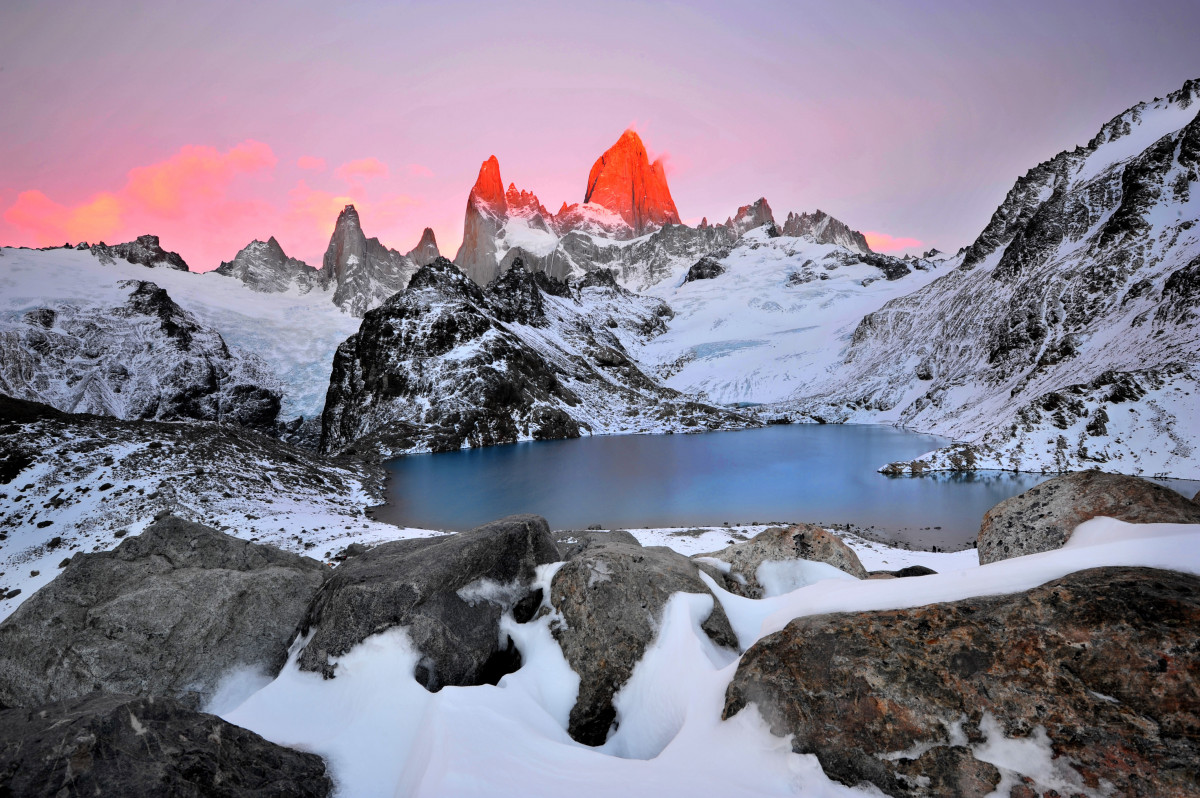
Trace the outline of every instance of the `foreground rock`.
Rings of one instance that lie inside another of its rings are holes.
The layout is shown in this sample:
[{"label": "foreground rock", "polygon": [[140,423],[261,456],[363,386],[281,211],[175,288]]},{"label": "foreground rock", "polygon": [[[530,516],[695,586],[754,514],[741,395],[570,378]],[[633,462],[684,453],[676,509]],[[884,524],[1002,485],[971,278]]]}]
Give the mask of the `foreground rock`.
[{"label": "foreground rock", "polygon": [[349,558],[324,585],[309,610],[303,629],[313,636],[299,658],[300,669],[320,672],[327,678],[336,677],[336,665],[329,660],[345,654],[367,637],[393,627],[405,626],[413,644],[424,656],[414,676],[430,691],[446,685],[474,685],[494,682],[520,662],[513,647],[501,648],[499,625],[501,616],[529,594],[536,566],[557,561],[560,555],[544,518],[519,514],[468,531],[440,538],[402,540],[385,543]]},{"label": "foreground rock", "polygon": [[211,696],[221,677],[237,666],[272,675],[281,667],[309,602],[325,577],[321,563],[267,546],[257,545],[178,518],[167,517],[107,553],[77,554],[54,581],[26,601],[0,627],[0,702],[12,706],[30,706],[85,695],[94,690],[149,696],[175,696],[186,706],[195,707]]},{"label": "foreground rock", "polygon": [[725,582],[725,588],[737,594],[752,598],[763,598],[764,587],[759,580],[759,568],[765,563],[798,560],[826,563],[859,579],[866,579],[868,574],[855,552],[836,535],[818,526],[807,524],[798,524],[786,528],[776,527],[765,530],[749,541],[732,545],[720,551],[699,556],[714,558],[729,563],[731,567]]},{"label": "foreground rock", "polygon": [[1136,477],[1088,471],[1058,476],[1017,496],[1002,501],[985,514],[977,540],[979,560],[982,564],[1059,548],[1067,542],[1078,525],[1097,516],[1106,516],[1130,523],[1200,523],[1200,506],[1173,490]]},{"label": "foreground rock", "polygon": [[332,786],[320,756],[284,748],[212,715],[199,713],[172,699],[94,693],[84,698],[55,703],[32,709],[11,709],[0,712],[0,795],[28,798],[95,795],[124,796],[219,796],[226,798],[273,795],[317,798],[328,795]]},{"label": "foreground rock", "polygon": [[[974,599],[902,610],[802,617],[753,646],[743,657],[726,696],[725,718],[755,702],[776,735],[792,734],[793,751],[816,754],[827,775],[851,786],[867,780],[892,796],[986,795],[1004,778],[1010,787],[1017,777],[986,762],[985,740],[995,745],[1001,736],[1029,741],[1047,738],[1054,755],[1053,774],[1030,772],[1040,791],[1169,797],[1200,792],[1200,712],[1196,701],[1200,656],[1194,633],[1200,623],[1200,578],[1145,568],[1099,568],[1073,574],[1022,594]],[[1021,755],[1034,769],[1037,756]]]},{"label": "foreground rock", "polygon": [[[711,594],[699,575],[697,564],[665,547],[642,547],[626,533],[577,534],[571,559],[556,572],[551,584],[551,603],[563,620],[552,629],[570,666],[581,677],[578,698],[570,714],[568,730],[573,739],[592,746],[604,743],[617,716],[611,700],[626,682],[654,638],[667,600],[676,592]],[[714,609],[702,626],[716,644],[736,649],[736,637],[720,605],[714,600]]]}]

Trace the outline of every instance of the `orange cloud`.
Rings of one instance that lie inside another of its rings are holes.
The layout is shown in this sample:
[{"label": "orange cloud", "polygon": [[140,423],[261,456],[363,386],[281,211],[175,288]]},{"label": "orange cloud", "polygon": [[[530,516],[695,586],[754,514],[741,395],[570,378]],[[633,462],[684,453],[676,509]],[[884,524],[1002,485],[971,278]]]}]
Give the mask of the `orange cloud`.
[{"label": "orange cloud", "polygon": [[296,164],[300,169],[312,171],[324,171],[326,167],[326,162],[323,158],[311,156],[302,156],[296,160]]},{"label": "orange cloud", "polygon": [[20,193],[13,204],[5,211],[4,218],[9,223],[33,234],[41,246],[51,246],[69,241],[73,243],[84,240],[94,242],[110,236],[118,229],[121,220],[122,202],[116,195],[109,193],[98,194],[86,203],[73,207],[68,207],[53,201],[41,191],[33,190]]},{"label": "orange cloud", "polygon": [[179,218],[183,213],[185,203],[219,197],[235,175],[273,168],[277,161],[269,146],[260,142],[247,140],[223,154],[208,146],[183,146],[177,154],[162,162],[129,170],[125,192],[150,213],[169,218]]},{"label": "orange cloud", "polygon": [[863,233],[869,247],[874,251],[882,253],[918,249],[925,246],[923,242],[917,239],[902,237],[895,237],[885,233],[869,231]]},{"label": "orange cloud", "polygon": [[361,203],[355,201],[354,197],[347,195],[335,195],[329,192],[310,188],[304,180],[300,180],[289,194],[289,215],[302,220],[305,225],[314,226],[326,238],[332,233],[338,215],[347,204],[355,204],[357,208]]},{"label": "orange cloud", "polygon": [[387,165],[379,159],[372,157],[347,162],[339,166],[335,173],[339,177],[348,182],[353,184],[365,179],[377,177],[386,177],[389,172]]}]

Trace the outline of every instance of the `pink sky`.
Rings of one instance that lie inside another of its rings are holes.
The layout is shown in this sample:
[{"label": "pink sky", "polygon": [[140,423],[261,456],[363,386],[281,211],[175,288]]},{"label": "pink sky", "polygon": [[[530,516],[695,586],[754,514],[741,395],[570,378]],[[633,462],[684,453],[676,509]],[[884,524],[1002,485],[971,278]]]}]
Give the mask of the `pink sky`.
[{"label": "pink sky", "polygon": [[415,245],[424,226],[433,226],[443,253],[453,256],[462,234],[463,207],[481,161],[495,153],[505,182],[535,192],[549,209],[580,200],[591,163],[630,125],[639,131],[652,156],[666,156],[671,190],[684,221],[723,220],[739,206],[766,195],[777,215],[821,208],[867,234],[874,247],[897,253],[934,246],[949,251],[972,241],[1018,175],[1058,151],[1085,142],[1103,122],[1135,102],[1167,93],[1200,74],[1200,5],[1192,2],[882,3],[434,3],[170,4],[46,2],[0,6],[0,243],[31,246],[104,239],[111,243],[151,232],[198,270],[211,269],[253,239],[275,235],[288,253],[318,266],[339,208],[354,201],[367,233],[404,252]]}]

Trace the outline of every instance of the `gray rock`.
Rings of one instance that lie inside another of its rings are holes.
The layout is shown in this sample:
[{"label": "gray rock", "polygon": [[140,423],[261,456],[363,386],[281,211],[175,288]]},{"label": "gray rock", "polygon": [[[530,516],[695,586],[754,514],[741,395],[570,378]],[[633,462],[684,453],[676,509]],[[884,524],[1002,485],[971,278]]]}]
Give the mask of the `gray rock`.
[{"label": "gray rock", "polygon": [[[324,585],[311,605],[303,627],[313,635],[299,659],[300,669],[320,672],[327,678],[336,677],[336,665],[329,660],[343,655],[367,637],[393,627],[405,626],[414,645],[424,655],[414,675],[428,690],[436,691],[443,686],[491,683],[514,668],[515,649],[500,648],[499,618],[528,594],[537,565],[559,561],[559,553],[544,518],[520,514],[487,524],[470,531],[444,537],[394,541],[381,544],[344,562]],[[491,601],[463,589],[489,583],[494,587]]]},{"label": "gray rock", "polygon": [[169,698],[141,698],[117,694],[95,693],[88,696],[30,709],[10,709],[0,713],[0,795],[55,798],[90,795],[127,796],[220,796],[224,798],[271,796],[318,797],[328,795],[332,786],[321,757],[285,748],[212,715],[197,712]]},{"label": "gray rock", "polygon": [[1044,731],[1056,762],[1078,787],[1065,792],[1130,796],[1194,796],[1200,793],[1200,714],[1196,698],[1200,660],[1195,631],[1200,623],[1200,579],[1193,575],[1145,568],[1099,568],[1077,572],[1021,594],[981,597],[908,609],[804,616],[759,641],[744,654],[726,694],[725,718],[754,702],[776,736],[790,735],[794,752],[816,755],[828,776],[851,786],[867,780],[891,796],[989,795],[1002,775],[967,748],[995,738],[986,726],[993,721],[1006,738],[1029,740]]},{"label": "gray rock", "polygon": [[725,579],[727,590],[752,598],[762,598],[764,589],[757,579],[757,570],[764,562],[802,559],[827,563],[860,579],[867,579],[868,573],[855,553],[836,535],[820,527],[809,524],[798,524],[786,528],[778,527],[767,529],[748,541],[732,545],[720,551],[697,556],[711,557],[731,564],[730,578]]},{"label": "gray rock", "polygon": [[141,235],[134,241],[110,246],[102,242],[89,248],[91,253],[103,263],[111,264],[117,257],[135,264],[142,265],[150,268],[163,267],[181,271],[188,271],[188,266],[177,253],[167,251],[161,247],[159,237],[154,235]]},{"label": "gray rock", "polygon": [[725,269],[716,258],[706,255],[690,267],[684,279],[684,283],[708,279],[713,279],[724,273]]},{"label": "gray rock", "polygon": [[222,262],[212,273],[238,279],[250,289],[260,292],[284,292],[294,287],[301,293],[308,293],[317,284],[318,270],[299,259],[288,257],[274,237],[270,237],[266,242],[255,240],[239,251],[231,262]]},{"label": "gray rock", "polygon": [[590,531],[565,531],[556,533],[556,541],[563,560],[571,560],[591,548],[606,543],[621,543],[640,548],[640,542],[630,532],[623,530],[601,531]]},{"label": "gray rock", "polygon": [[418,267],[412,259],[381,244],[378,238],[366,238],[354,205],[347,205],[340,213],[317,276],[318,281],[323,287],[335,286],[333,302],[351,315],[361,317],[369,310],[378,306],[391,296],[405,289],[411,277]]},{"label": "gray rock", "polygon": [[1200,506],[1173,490],[1136,477],[1090,471],[1062,475],[998,504],[985,514],[977,540],[979,560],[982,564],[1059,548],[1067,542],[1078,525],[1097,516],[1105,516],[1132,523],[1200,523]]},{"label": "gray rock", "polygon": [[85,695],[94,690],[149,696],[173,696],[194,708],[210,697],[222,676],[234,667],[250,667],[272,675],[283,665],[307,606],[326,576],[319,562],[267,546],[252,543],[167,515],[138,536],[126,539],[113,551],[75,555],[57,578],[22,604],[0,627],[0,702],[13,706],[29,706]]},{"label": "gray rock", "polygon": [[[598,534],[588,538],[583,549],[558,570],[551,583],[551,604],[564,620],[552,629],[571,668],[581,677],[578,698],[570,714],[568,730],[573,739],[592,746],[604,743],[617,714],[611,701],[630,676],[657,632],[666,602],[676,592],[710,594],[694,562],[666,547],[644,547],[617,537],[606,541]],[[736,649],[736,637],[719,603],[714,599],[714,609],[702,626],[716,644]]]}]

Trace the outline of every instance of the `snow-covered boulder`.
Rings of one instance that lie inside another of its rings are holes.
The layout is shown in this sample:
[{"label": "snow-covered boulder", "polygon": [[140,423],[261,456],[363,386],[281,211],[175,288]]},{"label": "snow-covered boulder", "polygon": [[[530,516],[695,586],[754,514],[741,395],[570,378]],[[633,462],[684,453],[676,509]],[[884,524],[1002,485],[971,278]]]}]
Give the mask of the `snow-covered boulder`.
[{"label": "snow-covered boulder", "polygon": [[[730,565],[724,586],[734,593],[753,598],[762,598],[768,591],[762,580],[772,581],[772,576],[786,577],[785,573],[773,573],[786,571],[789,563],[802,561],[830,566],[859,579],[866,579],[868,574],[855,552],[836,535],[818,526],[807,524],[799,524],[787,527],[774,527],[764,531],[748,541],[732,545],[718,552],[696,556],[719,560]],[[787,584],[788,589],[795,589],[800,584]]]},{"label": "snow-covered boulder", "polygon": [[1099,516],[1114,518],[1128,523],[1143,524],[1169,523],[1192,524],[1200,523],[1200,506],[1173,490],[1137,477],[1088,471],[1059,476],[996,505],[984,515],[977,541],[978,555],[981,564],[1060,548],[1068,541],[1079,524]]},{"label": "snow-covered boulder", "polygon": [[[726,694],[726,719],[754,702],[776,735],[790,735],[793,752],[816,755],[827,776],[851,786],[868,781],[890,796],[1038,794],[1054,788],[1059,794],[1192,795],[1200,789],[1194,707],[1200,667],[1194,632],[1200,622],[1200,579],[1193,575],[1145,568],[1109,567],[1078,571],[1026,592],[903,609],[804,616],[759,641],[744,654]],[[1032,776],[1039,793],[1030,793],[1015,771]]]},{"label": "snow-covered boulder", "polygon": [[[549,603],[561,619],[551,627],[569,665],[581,677],[577,699],[570,713],[568,730],[573,738],[590,746],[604,743],[617,716],[612,699],[627,681],[653,640],[662,621],[664,607],[673,594],[681,592],[712,595],[700,576],[699,564],[665,547],[642,547],[628,536],[596,533],[572,544],[571,558],[553,575]],[[717,645],[737,649],[737,640],[721,605],[714,600],[713,609],[701,627]]]},{"label": "snow-covered boulder", "polygon": [[422,658],[413,677],[432,692],[448,685],[494,684],[502,674],[514,670],[521,660],[511,642],[501,647],[500,618],[530,593],[537,566],[557,561],[560,555],[544,518],[528,515],[502,519],[463,533],[434,538],[402,540],[383,543],[347,559],[320,590],[304,619],[304,632],[311,636],[298,659],[300,668],[335,678],[339,674],[330,660],[344,655],[369,636],[402,625]]},{"label": "snow-covered boulder", "polygon": [[170,696],[195,709],[214,695],[222,678],[233,669],[243,669],[260,677],[272,677],[286,661],[288,648],[312,598],[324,580],[324,568],[318,561],[232,537],[204,526],[167,516],[138,536],[128,538],[112,551],[75,554],[56,579],[28,599],[0,625],[0,703],[26,707],[85,695],[95,690],[144,696]]}]

